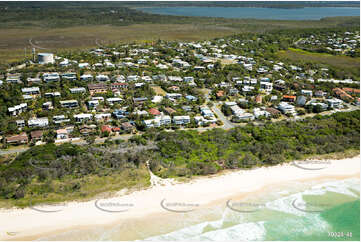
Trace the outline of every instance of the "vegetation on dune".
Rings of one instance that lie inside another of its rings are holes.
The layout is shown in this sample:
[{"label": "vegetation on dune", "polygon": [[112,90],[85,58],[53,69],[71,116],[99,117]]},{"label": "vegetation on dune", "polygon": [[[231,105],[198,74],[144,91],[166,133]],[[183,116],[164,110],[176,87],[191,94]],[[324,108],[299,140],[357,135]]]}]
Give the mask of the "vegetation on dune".
[{"label": "vegetation on dune", "polygon": [[152,166],[154,172],[163,177],[176,176],[202,175],[215,173],[221,169],[248,168],[258,166],[279,164],[289,160],[300,159],[306,155],[339,152],[349,149],[359,149],[359,110],[351,113],[336,113],[329,117],[321,116],[297,122],[286,121],[279,123],[270,123],[263,126],[254,126],[238,127],[227,131],[219,129],[214,129],[200,134],[194,131],[177,131],[173,133],[160,132],[157,136],[145,135],[145,139],[151,139],[157,142],[159,149],[158,159],[153,161]]},{"label": "vegetation on dune", "polygon": [[67,143],[58,146],[51,144],[33,147],[28,151],[21,154],[13,160],[4,161],[0,167],[0,205],[5,206],[9,206],[14,205],[22,207],[29,206],[30,200],[32,204],[40,203],[55,202],[92,197],[98,194],[108,192],[117,191],[124,188],[141,188],[149,185],[149,174],[145,166],[145,161],[150,157],[134,148],[135,152],[118,145],[106,148],[102,147],[85,147]]},{"label": "vegetation on dune", "polygon": [[290,49],[283,51],[278,52],[278,57],[285,61],[292,61],[296,63],[304,63],[306,62],[311,63],[324,64],[330,66],[338,77],[341,79],[345,79],[352,75],[356,80],[360,73],[360,68],[359,70],[360,60],[358,56],[358,58],[354,58],[346,56],[334,56],[329,54],[308,52],[303,50],[291,48]]},{"label": "vegetation on dune", "polygon": [[249,125],[228,130],[215,129],[200,133],[191,130],[170,132],[160,131],[150,129],[142,135],[133,137],[131,143],[113,144],[105,144],[101,146],[80,146],[69,144],[57,145],[51,144],[33,147],[15,158],[3,161],[0,165],[0,206],[28,206],[31,199],[32,203],[56,202],[91,197],[97,194],[129,187],[143,187],[149,185],[149,176],[145,163],[150,160],[150,167],[154,173],[163,177],[190,177],[196,175],[214,174],[223,169],[248,168],[260,166],[270,166],[316,154],[319,155],[345,151],[350,149],[359,150],[360,140],[360,111],[354,111],[347,113],[336,113],[330,116],[319,116],[296,122],[286,121],[278,123],[269,123],[262,126]]}]

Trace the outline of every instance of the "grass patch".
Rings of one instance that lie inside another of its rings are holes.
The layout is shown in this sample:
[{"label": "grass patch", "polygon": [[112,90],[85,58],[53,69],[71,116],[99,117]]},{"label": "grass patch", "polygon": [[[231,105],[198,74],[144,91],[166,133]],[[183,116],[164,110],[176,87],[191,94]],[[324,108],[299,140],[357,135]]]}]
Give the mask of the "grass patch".
[{"label": "grass patch", "polygon": [[156,94],[156,95],[165,96],[166,94],[166,92],[159,86],[152,86],[151,88],[153,89]]}]

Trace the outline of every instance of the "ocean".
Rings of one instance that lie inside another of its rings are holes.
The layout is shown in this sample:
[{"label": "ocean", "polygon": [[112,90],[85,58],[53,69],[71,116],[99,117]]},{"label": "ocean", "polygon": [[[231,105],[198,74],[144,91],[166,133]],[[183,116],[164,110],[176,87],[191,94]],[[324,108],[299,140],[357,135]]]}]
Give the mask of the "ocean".
[{"label": "ocean", "polygon": [[348,179],[307,182],[293,182],[286,185],[271,187],[245,197],[231,199],[213,204],[209,207],[187,213],[171,214],[167,217],[160,217],[156,216],[146,219],[138,219],[122,221],[107,227],[96,227],[83,230],[74,230],[39,238],[39,240],[99,240],[172,241],[183,240],[190,241],[194,240],[209,241],[218,241],[231,240],[238,241],[279,240],[283,241],[290,240],[301,240],[305,241],[320,240],[360,240],[360,181],[357,177]]},{"label": "ocean", "polygon": [[360,16],[360,8],[350,7],[310,7],[291,9],[269,8],[232,7],[232,8],[223,7],[149,7],[145,8],[137,8],[137,10],[155,14],[169,15],[186,16],[214,17],[233,18],[269,19],[288,20],[318,20],[325,17],[348,16]]}]

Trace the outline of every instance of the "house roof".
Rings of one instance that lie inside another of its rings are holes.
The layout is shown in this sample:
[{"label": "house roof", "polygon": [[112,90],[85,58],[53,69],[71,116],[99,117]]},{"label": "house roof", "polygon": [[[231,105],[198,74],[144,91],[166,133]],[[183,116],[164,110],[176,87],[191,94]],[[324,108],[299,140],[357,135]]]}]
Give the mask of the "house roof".
[{"label": "house roof", "polygon": [[21,134],[8,137],[6,137],[7,142],[15,142],[26,141],[26,142],[28,141],[28,137],[24,131],[22,134],[21,132]]},{"label": "house roof", "polygon": [[67,130],[65,129],[59,129],[55,131],[57,132],[55,133],[60,134],[67,134]]},{"label": "house roof", "polygon": [[163,109],[169,114],[171,114],[177,112],[173,109],[169,107]]},{"label": "house roof", "polygon": [[37,131],[32,131],[30,134],[32,138],[41,138],[43,135],[43,131],[41,130],[35,130]]},{"label": "house roof", "polygon": [[101,128],[101,132],[111,132],[112,131],[111,127],[107,126],[108,125],[103,125]]},{"label": "house roof", "polygon": [[218,97],[222,97],[224,95],[224,91],[221,90],[217,92],[216,95]]},{"label": "house roof", "polygon": [[162,113],[158,112],[160,111],[154,108],[151,108],[149,111],[150,114],[155,115],[159,115]]}]

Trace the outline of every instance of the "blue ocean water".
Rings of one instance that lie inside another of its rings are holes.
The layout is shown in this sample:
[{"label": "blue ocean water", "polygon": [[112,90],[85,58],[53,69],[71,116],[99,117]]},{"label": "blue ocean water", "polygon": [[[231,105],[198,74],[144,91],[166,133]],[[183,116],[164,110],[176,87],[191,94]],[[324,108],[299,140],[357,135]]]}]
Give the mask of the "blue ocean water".
[{"label": "blue ocean water", "polygon": [[214,17],[233,18],[269,19],[288,20],[318,20],[325,17],[348,16],[360,16],[360,8],[350,7],[310,7],[291,9],[269,8],[231,7],[149,7],[147,8],[136,8],[139,10],[150,13],[166,15],[189,16]]},{"label": "blue ocean water", "polygon": [[[360,240],[360,207],[359,188],[360,184],[358,179],[349,179],[347,180],[329,182],[313,186],[309,189],[292,194],[292,191],[281,191],[271,200],[258,200],[258,204],[264,203],[264,207],[255,212],[249,213],[239,213],[227,208],[223,212],[221,219],[213,221],[207,221],[172,232],[147,238],[144,240],[167,241],[182,240],[193,241],[259,241],[270,240],[290,241],[355,240]],[[294,201],[298,201],[298,205],[293,204]]]}]

